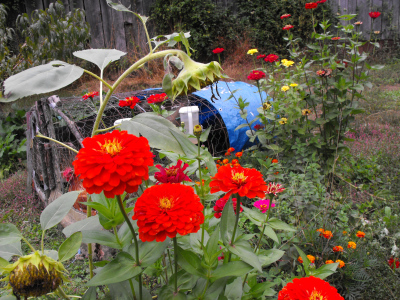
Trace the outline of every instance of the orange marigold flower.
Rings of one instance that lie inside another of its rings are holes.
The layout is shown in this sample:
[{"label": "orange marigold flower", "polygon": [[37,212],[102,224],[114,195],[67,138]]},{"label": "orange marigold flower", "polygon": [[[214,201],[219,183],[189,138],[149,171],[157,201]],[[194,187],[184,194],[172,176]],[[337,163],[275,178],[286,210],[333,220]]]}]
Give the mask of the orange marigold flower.
[{"label": "orange marigold flower", "polygon": [[230,152],[227,152],[223,155],[228,156],[232,155],[231,154]]},{"label": "orange marigold flower", "polygon": [[210,183],[211,193],[222,191],[227,193],[225,197],[228,197],[232,194],[238,194],[243,197],[244,196],[251,198],[257,197],[262,198],[264,197],[264,193],[267,188],[266,184],[261,173],[255,169],[239,167],[231,167],[227,165],[219,168],[218,171]]},{"label": "orange marigold flower", "polygon": [[242,157],[243,153],[244,152],[238,152],[234,155],[239,158]]},{"label": "orange marigold flower", "polygon": [[341,246],[335,246],[334,248],[333,246],[333,251],[336,252],[343,252],[343,247]]},{"label": "orange marigold flower", "polygon": [[307,255],[307,257],[311,263],[314,263],[315,261],[315,257],[311,255]]},{"label": "orange marigold flower", "polygon": [[299,261],[297,262],[303,263],[303,260],[300,255],[297,260]]},{"label": "orange marigold flower", "polygon": [[231,147],[226,151],[231,152],[235,151],[235,148]]},{"label": "orange marigold flower", "polygon": [[339,260],[334,261],[337,263],[339,263],[339,268],[343,268],[345,265],[344,261],[337,259]]},{"label": "orange marigold flower", "polygon": [[325,230],[322,228],[320,228],[315,231],[320,232],[320,236],[322,236]]},{"label": "orange marigold flower", "polygon": [[229,160],[228,159],[224,159],[223,162],[223,164],[228,164],[229,162]]},{"label": "orange marigold flower", "polygon": [[219,164],[216,164],[216,165],[217,170],[220,166]]},{"label": "orange marigold flower", "polygon": [[347,248],[356,249],[356,243],[351,241],[349,241],[348,244]]},{"label": "orange marigold flower", "polygon": [[286,285],[278,294],[278,300],[345,300],[337,291],[337,289],[332,286],[327,282],[321,279],[316,277],[310,276],[311,277],[296,278],[291,282]]},{"label": "orange marigold flower", "polygon": [[232,167],[240,167],[241,165],[237,163],[232,165],[234,166]]},{"label": "orange marigold flower", "polygon": [[231,163],[234,164],[236,164],[240,162],[236,159],[233,159]]},{"label": "orange marigold flower", "polygon": [[356,234],[356,236],[360,238],[364,238],[365,237],[365,233],[361,231],[358,231]]},{"label": "orange marigold flower", "polygon": [[333,236],[332,232],[330,231],[324,231],[322,235],[327,239],[331,239]]},{"label": "orange marigold flower", "polygon": [[184,235],[197,232],[200,228],[200,225],[204,222],[203,207],[198,196],[194,192],[193,188],[179,183],[165,183],[167,184],[156,185],[146,189],[138,199],[135,205],[133,220],[137,220],[137,224],[139,228],[139,237],[143,242],[156,240],[157,242],[161,242],[165,240],[167,236],[173,239],[177,234]]},{"label": "orange marigold flower", "polygon": [[347,231],[343,231],[342,234],[345,235],[347,234]]},{"label": "orange marigold flower", "polygon": [[275,172],[274,175],[278,175],[279,173],[280,172]]},{"label": "orange marigold flower", "polygon": [[278,163],[278,159],[272,159],[271,163]]},{"label": "orange marigold flower", "polygon": [[89,194],[100,194],[103,190],[106,198],[114,198],[115,195],[120,195],[126,192],[131,193],[136,192],[143,179],[148,180],[148,167],[153,165],[153,155],[150,151],[150,147],[146,138],[142,137],[137,137],[124,131],[113,130],[113,132],[86,138],[83,141],[83,148],[79,151],[73,164],[75,170],[75,174],[83,180],[83,186]]},{"label": "orange marigold flower", "polygon": [[332,260],[328,260],[324,263],[327,264],[331,264],[335,262]]}]

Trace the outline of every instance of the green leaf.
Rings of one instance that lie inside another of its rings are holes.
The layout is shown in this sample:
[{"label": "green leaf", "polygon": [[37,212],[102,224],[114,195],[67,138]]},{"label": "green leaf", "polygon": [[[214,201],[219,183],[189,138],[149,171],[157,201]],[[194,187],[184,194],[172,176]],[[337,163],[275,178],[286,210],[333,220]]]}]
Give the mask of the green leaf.
[{"label": "green leaf", "polygon": [[278,230],[291,231],[297,231],[297,229],[276,218],[272,218],[268,220],[268,225],[269,225],[273,228]]},{"label": "green leaf", "polygon": [[[132,279],[128,281],[128,280],[121,282],[110,284],[108,286],[112,300],[135,300],[131,292],[130,282],[132,282],[135,291],[139,291],[139,286],[138,282],[134,279],[132,277]],[[152,300],[152,297],[147,289],[143,286],[142,287],[142,300]]]},{"label": "green leaf", "polygon": [[58,90],[70,84],[81,77],[84,71],[83,68],[60,61],[53,61],[46,64],[31,68],[10,77],[4,81],[4,90],[5,88],[4,98],[0,98],[0,102],[11,102],[21,98],[38,94],[46,93]]},{"label": "green leaf", "polygon": [[74,223],[63,229],[63,234],[67,237],[71,236],[74,233],[80,231],[85,231],[98,230],[102,229],[102,227],[99,221],[99,217],[100,216],[97,215],[90,217]]},{"label": "green leaf", "polygon": [[15,296],[11,295],[5,295],[7,296],[2,296],[0,299],[1,300],[17,300],[17,298]]},{"label": "green leaf", "polygon": [[212,126],[209,126],[208,128],[203,131],[200,137],[200,141],[203,142],[205,142],[208,138],[210,132],[212,128]]},{"label": "green leaf", "polygon": [[9,264],[8,260],[4,259],[5,258],[0,257],[0,269],[8,265]]},{"label": "green leaf", "polygon": [[[187,291],[192,289],[199,277],[190,274],[184,270],[180,270],[179,272],[178,270],[178,289],[181,291]],[[175,272],[169,279],[168,285],[173,286],[174,286],[175,280],[175,274],[176,276]]]},{"label": "green leaf", "polygon": [[271,249],[267,250],[263,250],[261,251],[260,252],[259,259],[260,260],[263,267],[265,267],[272,263],[273,263],[280,259],[285,253],[284,251],[277,249]]},{"label": "green leaf", "polygon": [[142,113],[137,115],[129,121],[125,122],[122,122],[120,128],[123,130],[127,130],[128,132],[137,136],[141,135],[147,138],[151,147],[163,150],[170,151],[174,152],[178,154],[185,155],[185,153],[179,143],[172,134],[171,131],[176,131],[183,135],[171,122],[164,118],[154,114],[150,113]]},{"label": "green leaf", "polygon": [[[142,267],[146,267],[151,265],[159,259],[166,249],[170,242],[170,238],[168,238],[163,242],[155,242],[157,241],[149,242],[144,242],[138,241],[139,247],[139,258]],[[136,257],[135,246],[133,243],[129,248],[128,251],[134,258]]]},{"label": "green leaf", "polygon": [[115,49],[89,49],[87,50],[77,51],[73,52],[73,55],[77,57],[93,63],[97,65],[100,70],[104,70],[109,64],[120,59],[122,56],[126,55],[126,53]]},{"label": "green leaf", "polygon": [[244,240],[240,240],[235,242],[233,246],[229,245],[231,244],[225,245],[230,252],[236,255],[242,259],[240,260],[242,260],[247,263],[254,267],[254,268],[260,272],[262,272],[261,265],[261,264],[257,256],[253,251],[253,250],[248,242]]},{"label": "green leaf", "polygon": [[336,270],[339,265],[339,263],[333,263],[331,264],[326,264],[322,266],[316,270],[312,270],[310,271],[310,275],[317,277],[321,279],[324,279],[329,276],[336,272]]},{"label": "green leaf", "polygon": [[274,230],[270,227],[269,226],[265,226],[264,230],[264,234],[271,238],[273,240],[278,244],[280,243],[280,242]]},{"label": "green leaf", "polygon": [[306,274],[308,277],[309,273],[309,269],[310,261],[305,253],[296,245],[294,245],[296,249],[301,257],[303,261],[303,265],[305,269]]},{"label": "green leaf", "polygon": [[20,241],[22,237],[21,233],[19,231],[15,225],[8,223],[0,223],[0,246],[2,245],[6,245],[16,243]]},{"label": "green leaf", "polygon": [[68,213],[72,207],[79,195],[83,191],[72,191],[64,194],[48,205],[43,211],[40,217],[41,226],[43,230],[47,230],[55,226],[62,221],[62,220]]},{"label": "green leaf", "polygon": [[178,293],[175,293],[175,289],[173,286],[169,285],[164,285],[161,289],[158,295],[157,299],[162,300],[186,300],[187,298],[186,294],[182,291],[178,291]]},{"label": "green leaf", "polygon": [[82,300],[96,300],[97,298],[96,287],[90,287],[85,293],[82,298]]},{"label": "green leaf", "polygon": [[231,240],[235,223],[235,219],[236,217],[233,208],[232,201],[233,200],[229,199],[224,208],[222,214],[220,224],[220,230],[221,240],[223,241],[224,245],[229,245],[231,242]]},{"label": "green leaf", "polygon": [[23,254],[21,248],[21,242],[16,242],[16,243],[0,246],[0,257],[4,259],[9,261],[14,255],[22,256]]},{"label": "green leaf", "polygon": [[244,206],[241,208],[243,208],[245,216],[250,219],[253,223],[259,226],[261,226],[264,221],[265,223],[266,216],[259,211],[257,209],[257,211]]},{"label": "green leaf", "polygon": [[122,249],[122,245],[117,242],[116,236],[111,233],[112,232],[104,231],[96,231],[92,230],[94,231],[82,231],[83,237],[82,243],[96,243],[107,246],[117,249]]},{"label": "green leaf", "polygon": [[243,128],[248,127],[249,127],[247,123],[244,123],[236,127],[234,131],[236,131]]},{"label": "green leaf", "polygon": [[206,272],[202,266],[201,267],[201,262],[198,256],[192,252],[187,250],[183,250],[182,248],[178,247],[178,264],[185,270],[189,273],[194,275],[200,277],[206,278]]},{"label": "green leaf", "polygon": [[143,16],[132,11],[125,7],[123,4],[119,3],[115,3],[110,0],[106,0],[109,7],[110,7],[118,11],[124,12],[128,12],[133,14],[136,16],[145,24],[149,17]]},{"label": "green leaf", "polygon": [[238,277],[231,283],[226,286],[225,291],[225,297],[229,300],[240,300],[242,296],[243,292],[243,290],[242,285],[243,281],[241,277]]},{"label": "green leaf", "polygon": [[220,278],[233,276],[235,277],[242,276],[254,269],[252,266],[245,262],[241,261],[234,261],[226,264],[224,264],[212,272],[211,279],[213,281]]},{"label": "green leaf", "polygon": [[109,263],[104,267],[100,269],[97,273],[87,284],[87,286],[96,286],[114,283],[120,282],[131,278],[141,273],[142,268],[137,266],[134,260],[131,255],[125,252],[119,252],[116,258]]},{"label": "green leaf", "polygon": [[65,261],[73,257],[78,251],[81,245],[82,241],[82,234],[81,232],[77,232],[73,234],[68,238],[68,239],[63,242],[59,248],[58,253],[58,260],[61,262]]},{"label": "green leaf", "polygon": [[170,129],[171,134],[176,140],[178,142],[180,146],[183,150],[186,156],[193,157],[197,156],[198,152],[198,148],[197,145],[193,144],[186,135],[179,131],[174,130]]}]

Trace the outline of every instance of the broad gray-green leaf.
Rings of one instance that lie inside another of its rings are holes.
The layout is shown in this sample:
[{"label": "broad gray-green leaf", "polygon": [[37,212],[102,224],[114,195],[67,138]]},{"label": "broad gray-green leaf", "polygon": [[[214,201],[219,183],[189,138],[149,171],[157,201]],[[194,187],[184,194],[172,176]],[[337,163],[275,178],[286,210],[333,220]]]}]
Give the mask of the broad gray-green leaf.
[{"label": "broad gray-green leaf", "polygon": [[82,234],[81,232],[77,232],[73,234],[72,234],[68,239],[63,242],[59,248],[58,255],[59,261],[62,262],[67,260],[73,257],[78,251],[81,245],[82,241]]},{"label": "broad gray-green leaf", "polygon": [[126,55],[126,53],[115,49],[90,49],[86,50],[78,51],[73,52],[73,55],[79,58],[86,60],[95,64],[99,67],[100,70],[104,70],[110,63],[119,60],[122,56]]},{"label": "broad gray-green leaf", "polygon": [[223,241],[224,245],[228,245],[231,244],[231,240],[233,232],[233,230],[235,222],[235,212],[234,212],[231,199],[229,199],[227,203],[225,205],[222,213],[220,225],[220,230],[221,240]]},{"label": "broad gray-green leaf", "polygon": [[149,17],[143,16],[134,12],[130,10],[122,4],[120,3],[115,3],[110,0],[106,0],[108,5],[109,6],[114,9],[118,11],[125,12],[129,12],[135,15],[140,19],[141,19],[143,23],[147,23],[145,22],[149,19],[147,18]]},{"label": "broad gray-green leaf", "polygon": [[83,69],[77,66],[66,63],[62,61],[53,61],[46,64],[31,68],[10,77],[4,82],[4,90],[5,88],[4,98],[0,98],[0,102],[11,102],[24,97],[55,91],[60,89],[70,84],[81,77],[84,71]]},{"label": "broad gray-green leaf", "polygon": [[43,211],[40,217],[41,226],[43,230],[47,230],[53,227],[59,223],[68,213],[72,207],[79,195],[83,191],[72,191],[64,194],[48,205]]},{"label": "broad gray-green leaf", "polygon": [[3,245],[12,244],[20,241],[22,237],[20,232],[19,231],[16,226],[10,223],[0,223],[0,245]]},{"label": "broad gray-green leaf", "polygon": [[82,298],[82,300],[96,300],[97,298],[96,291],[96,287],[90,287],[85,293]]},{"label": "broad gray-green leaf", "polygon": [[5,258],[0,257],[0,268],[2,268],[8,265],[9,264],[8,260],[4,259]]},{"label": "broad gray-green leaf", "polygon": [[[139,258],[142,267],[146,267],[151,265],[160,258],[166,248],[170,242],[171,238],[167,238],[164,242],[155,242],[157,241],[149,242],[144,242],[138,241],[139,247]],[[129,247],[128,252],[133,256],[131,257],[136,258],[135,245],[133,244]]]},{"label": "broad gray-green leaf", "polygon": [[98,271],[96,275],[87,283],[87,286],[96,286],[114,283],[120,282],[131,278],[141,273],[142,268],[135,265],[135,261],[128,253],[124,252],[120,252],[114,260],[109,263],[104,267]]},{"label": "broad gray-green leaf", "polygon": [[272,228],[280,230],[291,231],[297,231],[297,229],[276,218],[272,218],[268,220],[268,223]]},{"label": "broad gray-green leaf", "polygon": [[271,249],[267,250],[264,250],[260,251],[259,260],[260,260],[263,267],[267,266],[272,263],[276,261],[281,258],[284,254],[285,252],[281,250],[277,249]]},{"label": "broad gray-green leaf", "polygon": [[233,261],[235,262],[230,262],[221,266],[214,271],[212,273],[211,279],[214,280],[225,277],[235,276],[235,277],[244,275],[254,269],[253,268],[253,267],[247,263],[242,261]]},{"label": "broad gray-green leaf", "polygon": [[225,297],[229,300],[240,300],[242,296],[243,293],[242,284],[243,281],[241,277],[238,277],[231,283],[226,286],[225,293]]},{"label": "broad gray-green leaf", "polygon": [[21,248],[21,243],[19,240],[18,242],[11,244],[0,246],[0,257],[2,257],[4,259],[9,261],[14,255],[22,256],[23,254]]},{"label": "broad gray-green leaf", "polygon": [[15,296],[11,295],[5,295],[7,296],[2,296],[0,299],[1,300],[17,300],[17,298]]},{"label": "broad gray-green leaf", "polygon": [[225,245],[231,253],[235,254],[239,257],[245,262],[252,266],[257,270],[262,273],[261,263],[257,256],[253,251],[248,242],[243,240],[239,240],[234,243],[234,245]]},{"label": "broad gray-green leaf", "polygon": [[66,237],[70,236],[74,233],[80,231],[85,231],[98,230],[102,229],[102,227],[99,221],[99,217],[100,216],[96,215],[74,223],[67,227],[62,231]]},{"label": "broad gray-green leaf", "polygon": [[122,245],[118,242],[115,235],[107,231],[94,230],[90,231],[82,231],[83,237],[82,243],[96,243],[110,247],[117,249],[122,249]]}]

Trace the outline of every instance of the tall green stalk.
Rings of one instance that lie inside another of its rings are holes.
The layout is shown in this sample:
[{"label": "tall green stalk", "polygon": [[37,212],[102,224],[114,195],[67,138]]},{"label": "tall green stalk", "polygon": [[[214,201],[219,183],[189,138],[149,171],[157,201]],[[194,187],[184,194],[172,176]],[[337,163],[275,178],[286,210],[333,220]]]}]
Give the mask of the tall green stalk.
[{"label": "tall green stalk", "polygon": [[[237,194],[236,207],[236,214],[235,223],[233,231],[231,240],[231,244],[233,244],[235,240],[235,237],[238,225],[240,210],[240,203],[241,201],[240,196],[241,195]],[[231,260],[231,253],[229,253],[228,262],[232,261]]]}]

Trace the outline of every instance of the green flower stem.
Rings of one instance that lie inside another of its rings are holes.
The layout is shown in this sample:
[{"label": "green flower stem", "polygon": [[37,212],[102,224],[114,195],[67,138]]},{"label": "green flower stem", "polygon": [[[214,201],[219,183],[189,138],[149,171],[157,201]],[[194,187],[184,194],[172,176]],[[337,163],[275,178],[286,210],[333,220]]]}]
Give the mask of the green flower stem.
[{"label": "green flower stem", "polygon": [[167,248],[167,250],[169,261],[170,266],[171,270],[171,274],[173,274],[172,260],[171,257],[169,248]]},{"label": "green flower stem", "polygon": [[66,293],[64,291],[60,285],[57,289],[58,292],[61,297],[65,299],[70,300],[70,299]]},{"label": "green flower stem", "polygon": [[[137,266],[140,266],[139,253],[138,241],[137,240],[136,233],[130,220],[125,210],[123,203],[123,201],[120,195],[116,195],[119,207],[130,230],[133,236],[135,246],[136,258],[135,256]],[[142,298],[142,274],[138,274],[139,292],[139,299],[141,300]]]},{"label": "green flower stem", "polygon": [[[168,54],[174,54],[179,55],[183,58],[188,55],[182,51],[173,49],[174,50],[166,50],[155,53],[150,52],[149,54],[139,60],[126,70],[117,80],[111,87],[108,92],[104,100],[99,109],[98,114],[93,127],[92,133],[92,137],[96,135],[96,131],[97,131],[103,114],[106,106],[111,96],[116,89],[123,80],[131,73],[145,64],[146,62],[166,56]],[[147,30],[146,33],[148,36]]]},{"label": "green flower stem", "polygon": [[[236,215],[234,229],[232,234],[231,245],[234,243],[236,233],[238,225],[239,216],[240,212],[240,196],[241,195],[237,194],[236,212]],[[231,260],[231,253],[229,253],[228,262],[232,261]]]},{"label": "green flower stem", "polygon": [[100,129],[96,130],[96,134],[102,132],[108,131],[117,127],[121,125],[122,124],[119,124],[115,125],[111,127],[103,129]]},{"label": "green flower stem", "polygon": [[[205,206],[204,193],[202,179],[201,165],[200,152],[200,137],[197,137],[198,151],[198,159],[197,157],[198,163],[199,173],[200,187],[201,193],[200,197],[203,207],[203,214],[205,217]],[[201,241],[202,248],[204,244],[205,227],[204,223],[204,221],[202,225],[201,223],[202,230]]]},{"label": "green flower stem", "polygon": [[132,279],[129,279],[129,282],[133,297],[134,300],[138,299],[136,297],[136,295],[133,284]]},{"label": "green flower stem", "polygon": [[[93,260],[92,249],[92,245],[90,242],[88,245],[88,255],[89,265],[90,279],[93,278],[94,274],[93,270],[94,270]],[[92,208],[89,206],[87,206],[87,218],[90,218],[92,213]],[[92,202],[90,195],[87,198],[87,202]]]},{"label": "green flower stem", "polygon": [[103,69],[101,69],[100,76],[101,79],[100,82],[99,96],[100,100],[100,107],[102,103],[103,94],[102,96],[103,84],[103,80],[104,82],[103,75]]},{"label": "green flower stem", "polygon": [[173,238],[174,248],[174,254],[175,272],[175,280],[174,284],[175,288],[175,292],[177,295],[178,291],[178,283],[177,285],[178,279],[178,275],[177,277],[178,269],[177,254],[177,250],[178,244],[177,246],[177,241],[176,237]]},{"label": "green flower stem", "polygon": [[25,237],[22,237],[22,239],[29,247],[34,253],[36,250],[28,241]]},{"label": "green flower stem", "polygon": [[42,232],[41,243],[41,247],[42,255],[44,255],[44,241],[45,231],[47,230],[43,230]]},{"label": "green flower stem", "polygon": [[117,243],[121,244],[121,242],[119,238],[118,233],[116,226],[113,226],[113,230],[114,234],[116,237]]},{"label": "green flower stem", "polygon": [[39,132],[36,135],[36,137],[41,138],[47,139],[54,142],[59,144],[72,151],[76,153],[78,153],[78,151],[67,145],[54,139],[47,137],[43,135]]},{"label": "green flower stem", "polygon": [[[105,84],[109,89],[112,89],[112,86],[102,79],[102,77],[100,77],[93,73],[87,70],[84,70],[85,73],[89,74],[100,81],[100,82]],[[101,95],[100,92],[101,92],[100,90],[99,95]]]}]

